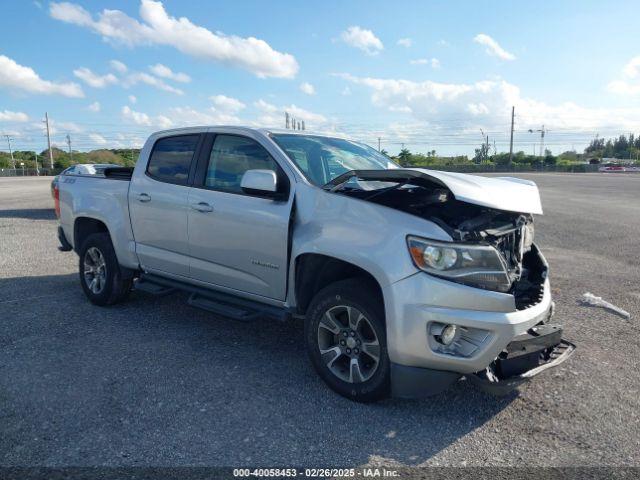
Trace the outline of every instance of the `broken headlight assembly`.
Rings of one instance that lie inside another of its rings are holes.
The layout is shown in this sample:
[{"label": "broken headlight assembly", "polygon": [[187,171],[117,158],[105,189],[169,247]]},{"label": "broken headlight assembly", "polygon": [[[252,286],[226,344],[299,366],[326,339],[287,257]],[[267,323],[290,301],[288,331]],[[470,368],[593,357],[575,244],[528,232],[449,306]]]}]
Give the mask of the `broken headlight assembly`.
[{"label": "broken headlight assembly", "polygon": [[432,275],[455,282],[475,287],[503,292],[507,292],[511,287],[511,281],[505,261],[496,248],[488,245],[454,243],[437,241],[417,237],[409,236],[407,241],[410,254],[416,267]]}]

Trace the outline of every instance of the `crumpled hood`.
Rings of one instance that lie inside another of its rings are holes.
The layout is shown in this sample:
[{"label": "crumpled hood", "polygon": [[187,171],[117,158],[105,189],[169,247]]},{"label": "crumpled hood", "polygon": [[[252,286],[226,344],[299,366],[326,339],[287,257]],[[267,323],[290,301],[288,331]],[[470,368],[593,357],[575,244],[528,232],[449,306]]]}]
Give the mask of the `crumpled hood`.
[{"label": "crumpled hood", "polygon": [[448,172],[418,168],[403,169],[422,173],[427,176],[438,180],[448,188],[457,200],[501,210],[534,214],[543,214],[538,187],[533,181],[509,177],[484,177],[460,173]]}]

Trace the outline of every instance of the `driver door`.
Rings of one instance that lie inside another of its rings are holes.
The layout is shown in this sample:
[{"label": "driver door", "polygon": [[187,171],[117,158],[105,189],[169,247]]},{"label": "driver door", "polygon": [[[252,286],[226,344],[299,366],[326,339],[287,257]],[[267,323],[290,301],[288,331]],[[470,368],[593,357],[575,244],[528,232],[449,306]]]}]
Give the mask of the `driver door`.
[{"label": "driver door", "polygon": [[[209,154],[206,146],[200,161],[206,162],[206,168],[200,168],[189,194],[188,232],[190,252],[190,276],[194,279],[216,286],[279,300],[285,300],[288,259],[288,234],[293,195],[289,194],[291,182],[280,166],[256,140],[244,136],[227,134],[211,134]],[[282,194],[279,199],[256,196],[245,193],[240,186],[243,173],[253,169],[268,169],[277,172],[278,188]]]}]

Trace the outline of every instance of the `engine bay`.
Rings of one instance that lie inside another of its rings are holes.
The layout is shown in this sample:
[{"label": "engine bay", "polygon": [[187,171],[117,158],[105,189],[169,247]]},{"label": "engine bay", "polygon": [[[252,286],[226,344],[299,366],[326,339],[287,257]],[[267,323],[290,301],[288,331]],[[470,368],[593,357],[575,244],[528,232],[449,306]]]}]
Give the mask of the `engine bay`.
[{"label": "engine bay", "polygon": [[387,178],[370,180],[365,176],[357,175],[333,186],[330,191],[371,202],[408,213],[433,222],[447,232],[455,242],[490,245],[496,248],[504,261],[504,265],[512,285],[510,293],[514,294],[518,308],[525,308],[541,300],[542,287],[547,269],[546,263],[533,243],[534,233],[534,222],[531,214],[500,210],[457,200],[449,189],[438,181],[423,177],[399,178],[395,182]]}]

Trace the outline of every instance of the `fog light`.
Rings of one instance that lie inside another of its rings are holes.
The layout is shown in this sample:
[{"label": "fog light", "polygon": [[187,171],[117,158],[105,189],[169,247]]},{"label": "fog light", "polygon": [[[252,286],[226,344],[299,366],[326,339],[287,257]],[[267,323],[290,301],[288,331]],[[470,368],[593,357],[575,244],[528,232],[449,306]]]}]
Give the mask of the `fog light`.
[{"label": "fog light", "polygon": [[439,339],[442,344],[447,346],[451,344],[454,340],[456,336],[457,330],[457,326],[449,324],[444,327],[440,335]]}]

